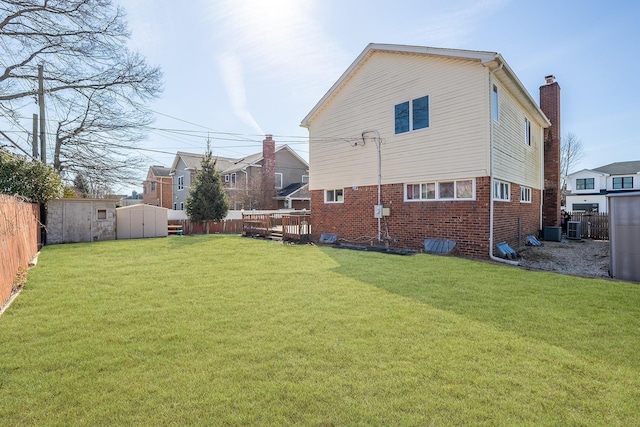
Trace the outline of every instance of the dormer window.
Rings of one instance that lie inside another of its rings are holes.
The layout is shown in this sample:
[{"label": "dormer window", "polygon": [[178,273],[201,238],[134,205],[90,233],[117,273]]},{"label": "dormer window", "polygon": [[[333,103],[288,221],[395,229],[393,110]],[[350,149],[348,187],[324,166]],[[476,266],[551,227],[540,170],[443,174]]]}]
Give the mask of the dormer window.
[{"label": "dormer window", "polygon": [[633,187],[633,177],[615,177],[617,178],[613,178],[613,189],[632,189]]},{"label": "dormer window", "polygon": [[576,179],[576,190],[585,190],[594,189],[594,178],[583,178],[579,179]]}]

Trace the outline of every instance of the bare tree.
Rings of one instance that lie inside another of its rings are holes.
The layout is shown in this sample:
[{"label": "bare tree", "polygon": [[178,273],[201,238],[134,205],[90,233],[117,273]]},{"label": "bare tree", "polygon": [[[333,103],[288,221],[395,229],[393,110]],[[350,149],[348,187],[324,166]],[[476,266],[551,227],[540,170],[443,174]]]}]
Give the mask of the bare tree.
[{"label": "bare tree", "polygon": [[561,140],[561,156],[560,160],[561,178],[562,199],[562,203],[565,203],[567,177],[579,161],[584,155],[584,149],[582,141],[574,133],[569,133]]},{"label": "bare tree", "polygon": [[135,147],[144,134],[144,127],[152,121],[146,105],[161,94],[161,70],[157,67],[149,66],[143,57],[126,47],[129,36],[124,11],[110,0],[1,0],[0,5],[0,44],[0,113],[8,120],[18,120],[13,103],[36,95],[38,86],[38,65],[43,65],[45,70],[45,91],[48,101],[48,121],[56,122],[54,154],[54,168],[70,177],[79,172],[105,182],[121,181],[131,177],[135,167]]}]

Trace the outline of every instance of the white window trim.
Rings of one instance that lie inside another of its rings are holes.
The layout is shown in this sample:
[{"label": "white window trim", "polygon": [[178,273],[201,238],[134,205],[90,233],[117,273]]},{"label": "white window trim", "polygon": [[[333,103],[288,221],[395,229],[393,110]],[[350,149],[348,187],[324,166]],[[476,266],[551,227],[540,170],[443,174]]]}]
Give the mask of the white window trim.
[{"label": "white window trim", "polygon": [[[276,172],[275,175],[275,181],[276,183],[275,188],[278,189],[282,189],[283,187],[283,174],[281,173]],[[280,186],[277,185],[278,181],[278,175],[280,178]]]},{"label": "white window trim", "polygon": [[[427,202],[450,201],[472,201],[476,200],[476,180],[473,178],[468,178],[466,179],[444,180],[435,181],[415,182],[404,184],[404,202]],[[411,185],[426,185],[429,184],[435,184],[435,198],[431,199],[426,199],[418,198],[408,199],[408,193],[407,188]],[[460,198],[456,197],[457,193],[457,183],[462,181],[472,181],[472,197],[468,198]],[[454,184],[454,198],[444,198],[440,197],[440,183],[447,183],[452,181]]]},{"label": "white window trim", "polygon": [[520,190],[521,190],[520,195],[520,202],[523,203],[532,203],[532,189],[528,187],[521,187]]},{"label": "white window trim", "polygon": [[301,182],[304,183],[308,183],[309,179],[309,175],[302,175]]},{"label": "white window trim", "polygon": [[224,182],[227,183],[230,181],[230,177],[229,174],[225,174],[224,177]]},{"label": "white window trim", "polygon": [[184,202],[181,202],[180,205],[180,210],[184,210]]},{"label": "white window trim", "polygon": [[[511,185],[510,183],[498,180],[494,180],[493,196],[493,200],[496,201],[502,201],[507,202],[511,201],[510,195]],[[506,186],[507,190],[507,198],[500,198],[497,190],[501,187],[499,186]],[[498,186],[498,188],[495,187]]]},{"label": "white window trim", "polygon": [[177,189],[178,191],[182,191],[184,188],[184,176],[178,176],[177,179]]},{"label": "white window trim", "polygon": [[[333,189],[325,189],[324,192],[324,202],[329,204],[338,203],[344,203],[344,189],[342,188],[335,188]],[[334,199],[335,197],[335,191],[339,191],[342,192],[342,200],[335,201],[337,200],[329,201],[327,197],[329,191],[334,191]]]}]

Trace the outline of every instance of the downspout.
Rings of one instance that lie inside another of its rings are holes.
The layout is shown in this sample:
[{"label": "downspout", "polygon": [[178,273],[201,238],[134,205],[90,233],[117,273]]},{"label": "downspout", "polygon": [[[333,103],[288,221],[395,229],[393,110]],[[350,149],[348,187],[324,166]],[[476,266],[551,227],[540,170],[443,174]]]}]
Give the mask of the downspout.
[{"label": "downspout", "polygon": [[501,61],[500,66],[489,72],[489,82],[490,106],[490,166],[490,216],[489,255],[491,260],[501,262],[512,265],[519,265],[519,262],[496,257],[493,252],[494,242],[494,187],[494,121],[492,115],[493,107],[493,74],[502,69],[504,64]]}]

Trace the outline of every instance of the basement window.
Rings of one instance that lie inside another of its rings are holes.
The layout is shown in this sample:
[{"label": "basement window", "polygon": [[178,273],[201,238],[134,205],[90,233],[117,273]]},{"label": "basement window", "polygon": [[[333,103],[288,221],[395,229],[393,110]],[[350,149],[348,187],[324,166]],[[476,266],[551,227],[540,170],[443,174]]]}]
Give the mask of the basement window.
[{"label": "basement window", "polygon": [[325,190],[325,203],[343,203],[343,189],[333,189],[329,190]]},{"label": "basement window", "polygon": [[474,200],[474,180],[468,179],[469,180],[445,181],[418,183],[405,184],[405,201],[447,200]]},{"label": "basement window", "polygon": [[499,201],[510,201],[510,184],[506,182],[498,181],[494,181],[494,194],[493,199]]}]

